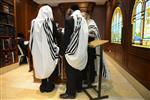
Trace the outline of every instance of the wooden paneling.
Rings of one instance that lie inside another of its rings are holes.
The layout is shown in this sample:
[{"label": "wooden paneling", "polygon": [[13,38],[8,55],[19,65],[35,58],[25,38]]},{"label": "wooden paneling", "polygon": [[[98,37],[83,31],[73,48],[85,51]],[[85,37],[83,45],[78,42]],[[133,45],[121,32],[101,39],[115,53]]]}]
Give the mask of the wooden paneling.
[{"label": "wooden paneling", "polygon": [[150,60],[144,59],[136,55],[129,54],[128,57],[128,65],[129,65],[128,69],[131,74],[138,80],[142,83],[148,88],[150,88],[150,76],[149,78],[150,74]]},{"label": "wooden paneling", "polygon": [[92,14],[92,17],[95,21],[99,29],[99,31],[103,39],[104,39],[104,38],[105,34],[104,36],[105,32],[105,28],[106,24],[105,25],[106,19],[106,6],[104,5],[100,6],[95,6]]},{"label": "wooden paneling", "polygon": [[112,43],[107,44],[106,51],[112,51],[107,53],[112,56],[117,62],[140,82],[147,88],[150,90],[150,53],[150,49],[135,47],[131,45],[132,37],[132,29],[131,20],[132,12],[135,0],[109,0],[106,5],[106,27],[105,39],[111,39],[111,22],[112,16],[114,9],[118,6],[121,8],[123,16],[123,22],[122,39],[122,43],[121,45],[117,44],[110,44]]},{"label": "wooden paneling", "polygon": [[53,11],[54,19],[58,24],[59,22],[60,27],[64,27],[64,17],[59,7],[53,7],[52,9]]},{"label": "wooden paneling", "polygon": [[95,2],[67,2],[69,3],[65,2],[67,3],[61,3],[59,4],[59,8],[60,8],[63,15],[64,17],[65,15],[65,14],[67,10],[67,9],[71,7],[71,5],[76,4],[77,4],[82,12],[90,12],[88,13],[92,14],[94,6],[95,6]]},{"label": "wooden paneling", "polygon": [[17,33],[19,32],[23,32],[24,34],[25,40],[28,40],[29,38],[29,33],[31,20],[35,18],[37,15],[37,13],[39,9],[39,5],[35,3],[31,0],[17,0],[16,7],[16,14],[17,18],[16,16],[17,24]]},{"label": "wooden paneling", "polygon": [[31,33],[29,33],[31,26],[31,22],[35,17],[36,19],[36,17],[38,13],[38,11],[40,7],[41,6],[35,3],[31,0],[27,0],[26,11],[27,9],[26,14],[26,19],[27,17],[26,22],[27,27],[26,25],[27,28],[26,35],[26,39],[29,40],[29,34]]},{"label": "wooden paneling", "polygon": [[25,14],[24,11],[25,13],[25,8],[24,4],[25,0],[19,1],[21,0],[17,0],[16,3],[16,30],[17,34],[19,32],[24,32],[25,28],[25,23],[24,25],[25,16],[24,18]]}]

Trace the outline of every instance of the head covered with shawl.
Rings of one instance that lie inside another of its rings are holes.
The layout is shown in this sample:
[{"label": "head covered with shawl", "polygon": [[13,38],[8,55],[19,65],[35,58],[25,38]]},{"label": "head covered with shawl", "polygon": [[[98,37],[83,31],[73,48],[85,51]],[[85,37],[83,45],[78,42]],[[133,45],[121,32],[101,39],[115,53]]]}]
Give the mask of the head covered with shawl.
[{"label": "head covered with shawl", "polygon": [[53,34],[53,27],[52,23],[53,19],[53,15],[51,7],[47,5],[40,7],[38,14],[36,18],[32,20],[31,24],[30,37],[30,42],[29,46],[31,50],[31,53],[33,57],[33,62],[35,73],[36,78],[43,79],[49,77],[52,73],[53,72],[58,61],[58,53],[59,49],[55,43],[54,41]]}]

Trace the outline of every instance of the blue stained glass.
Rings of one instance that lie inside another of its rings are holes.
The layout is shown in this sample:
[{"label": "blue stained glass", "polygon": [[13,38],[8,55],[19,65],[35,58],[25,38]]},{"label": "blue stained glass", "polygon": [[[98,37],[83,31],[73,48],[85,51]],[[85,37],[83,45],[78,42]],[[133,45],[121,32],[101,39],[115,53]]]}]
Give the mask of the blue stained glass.
[{"label": "blue stained glass", "polygon": [[148,0],[146,3],[146,8],[150,7],[150,0]]},{"label": "blue stained glass", "polygon": [[150,40],[150,0],[146,2],[146,8],[145,17],[145,21],[144,34],[144,39],[146,40]]},{"label": "blue stained glass", "polygon": [[142,10],[142,5],[143,4],[139,3],[136,8],[136,14],[140,13]]}]

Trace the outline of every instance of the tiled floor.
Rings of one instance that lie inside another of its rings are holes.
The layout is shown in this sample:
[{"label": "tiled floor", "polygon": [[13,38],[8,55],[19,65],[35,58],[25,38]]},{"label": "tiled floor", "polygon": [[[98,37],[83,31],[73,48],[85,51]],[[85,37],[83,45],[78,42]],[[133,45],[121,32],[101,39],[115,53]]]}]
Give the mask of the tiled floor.
[{"label": "tiled floor", "polygon": [[[39,89],[39,83],[33,83],[32,72],[29,73],[28,70],[28,65],[22,65],[20,67],[8,72],[1,75],[0,76],[0,82],[1,80],[0,89],[1,98],[0,100],[62,100],[59,98],[59,94],[64,92],[65,90],[65,85],[58,85],[53,92],[49,93],[40,93],[38,87]],[[143,98],[132,86],[117,70],[113,64],[114,62],[109,60],[108,62],[108,60],[106,61],[109,67],[111,78],[109,81],[104,81],[102,84],[102,95],[106,94],[110,96],[109,97],[108,100],[144,100]],[[77,94],[77,98],[74,100],[88,100],[88,97],[86,96],[84,92]],[[95,93],[93,90],[89,90],[94,97]]]}]

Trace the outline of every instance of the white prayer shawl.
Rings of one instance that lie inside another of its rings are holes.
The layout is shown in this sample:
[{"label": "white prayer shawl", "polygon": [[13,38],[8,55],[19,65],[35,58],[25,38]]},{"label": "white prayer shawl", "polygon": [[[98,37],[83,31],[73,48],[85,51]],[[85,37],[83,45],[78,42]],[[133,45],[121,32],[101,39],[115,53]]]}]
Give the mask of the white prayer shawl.
[{"label": "white prayer shawl", "polygon": [[66,59],[69,64],[70,65],[74,68],[80,70],[80,71],[84,69],[87,63],[87,58],[88,58],[87,54],[88,40],[88,27],[86,21],[82,16],[80,11],[78,10],[77,10],[70,16],[73,16],[74,22],[74,30],[72,35],[71,36],[71,40],[67,48],[65,53],[66,53],[65,55]]},{"label": "white prayer shawl", "polygon": [[51,75],[55,68],[58,61],[58,53],[59,49],[54,42],[53,35],[51,35],[56,33],[53,33],[53,27],[52,22],[53,18],[52,9],[48,6],[44,6],[40,8],[38,15],[35,19],[32,20],[31,27],[29,47],[30,47],[32,56],[33,56],[33,62],[35,74],[35,77],[41,79],[47,78]]},{"label": "white prayer shawl", "polygon": [[89,34],[90,37],[95,37],[93,38],[100,39],[101,38],[99,33],[98,28],[94,20],[93,19],[89,19],[88,21],[87,19],[88,29],[89,33],[93,33],[94,34]]},{"label": "white prayer shawl", "polygon": [[[93,19],[89,19],[88,21],[87,19],[89,33],[89,37],[94,37],[96,39],[101,39],[101,37],[97,26],[94,20]],[[102,72],[103,78],[108,79],[109,79],[110,75],[109,77],[109,72],[107,62],[106,64],[105,56],[103,56],[103,63],[104,67],[103,65],[103,71]],[[97,58],[95,62],[95,66],[96,64],[95,68],[97,72],[97,75],[99,75],[99,71],[100,61],[100,57],[97,56]],[[99,46],[97,47],[96,48],[96,54],[100,55],[100,46]],[[90,34],[91,33],[93,34]]]}]

